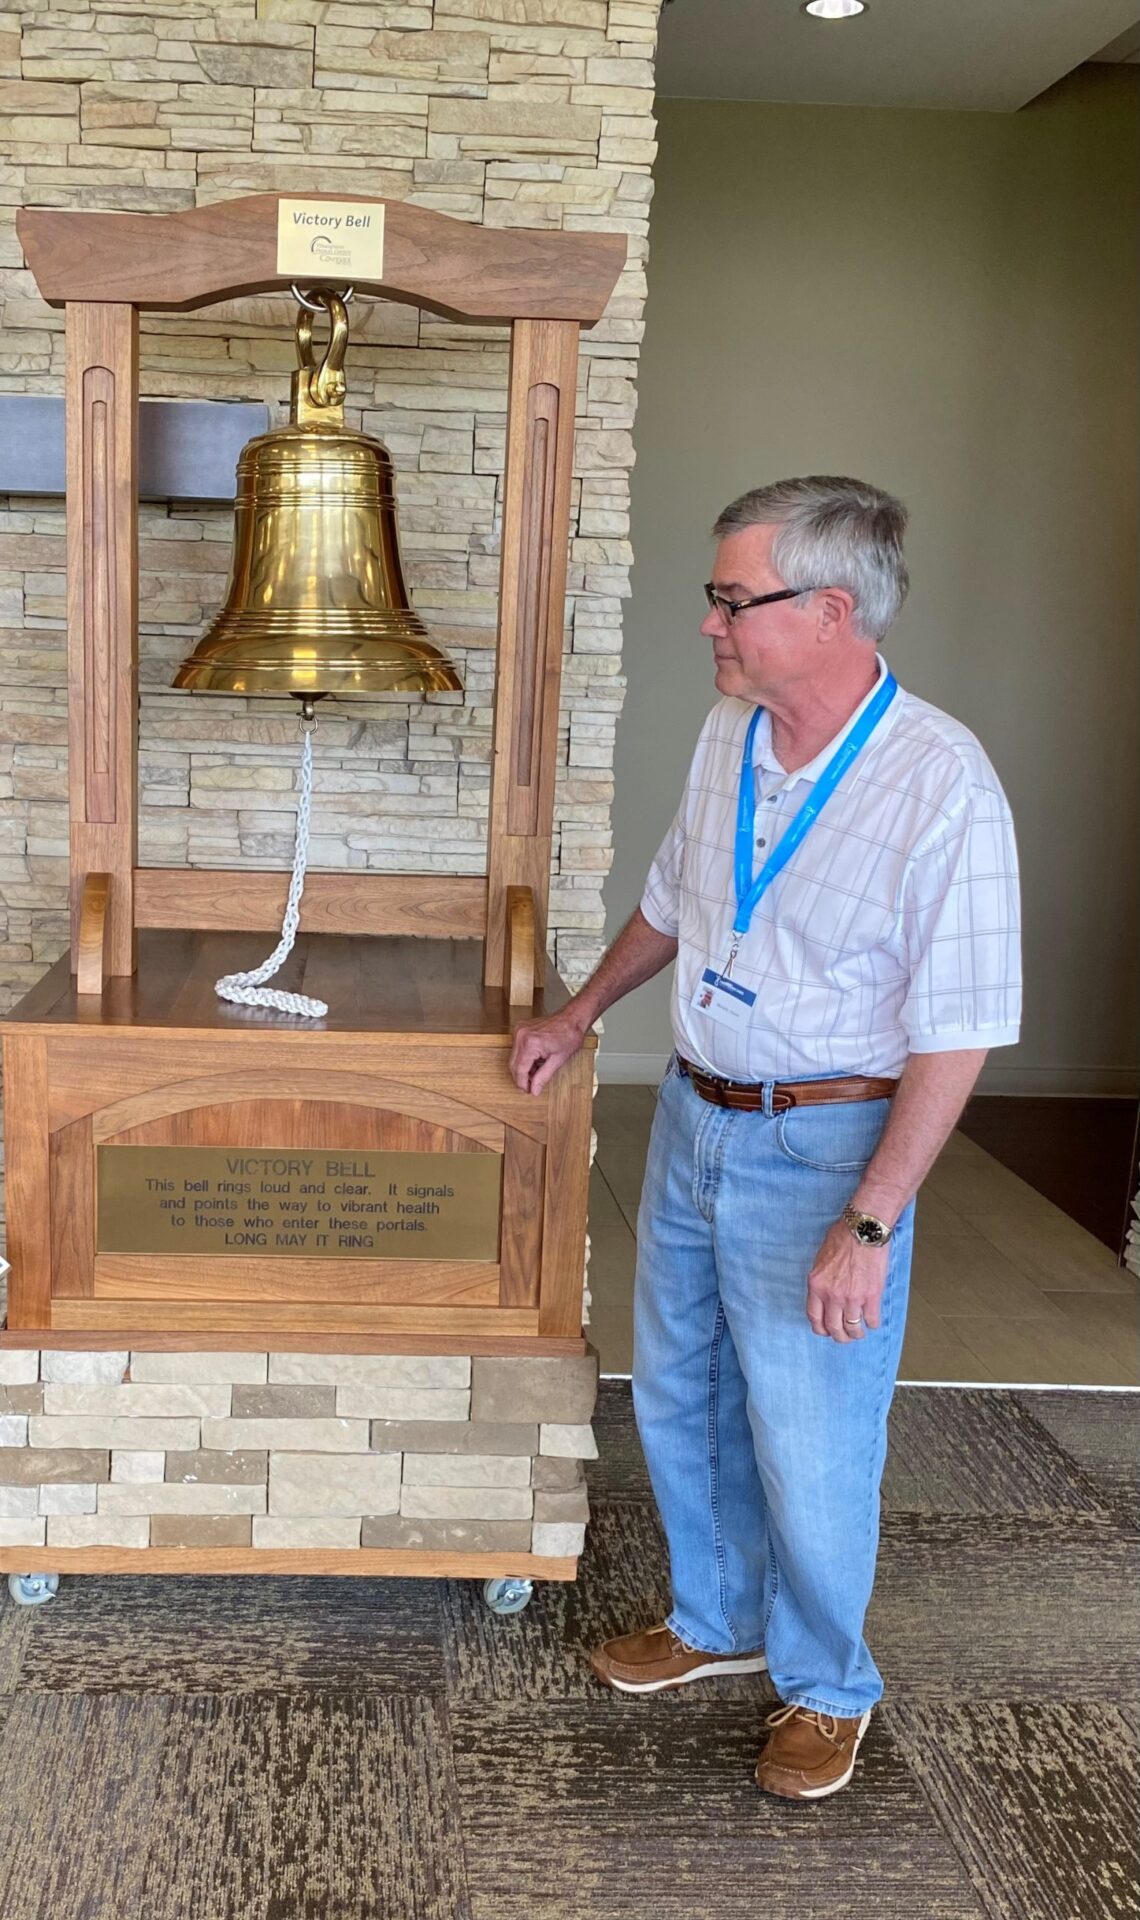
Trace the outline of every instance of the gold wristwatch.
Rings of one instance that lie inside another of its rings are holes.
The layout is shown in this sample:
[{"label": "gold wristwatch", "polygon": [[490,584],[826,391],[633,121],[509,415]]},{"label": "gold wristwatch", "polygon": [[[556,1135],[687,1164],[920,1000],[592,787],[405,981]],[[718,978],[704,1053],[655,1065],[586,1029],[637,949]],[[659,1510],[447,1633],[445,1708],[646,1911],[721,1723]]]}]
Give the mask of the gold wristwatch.
[{"label": "gold wristwatch", "polygon": [[868,1247],[880,1247],[886,1244],[892,1236],[894,1228],[873,1215],[859,1210],[849,1203],[844,1207],[841,1218],[859,1244]]}]

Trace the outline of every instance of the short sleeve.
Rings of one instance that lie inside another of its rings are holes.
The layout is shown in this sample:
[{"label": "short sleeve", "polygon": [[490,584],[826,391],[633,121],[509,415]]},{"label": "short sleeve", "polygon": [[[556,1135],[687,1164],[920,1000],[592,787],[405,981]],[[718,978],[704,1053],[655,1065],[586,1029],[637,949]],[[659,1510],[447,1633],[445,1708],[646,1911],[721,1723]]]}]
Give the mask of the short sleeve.
[{"label": "short sleeve", "polygon": [[1020,906],[1017,857],[1012,819],[1004,794],[995,786],[971,786],[950,819],[911,860],[902,887],[902,930],[911,981],[900,1015],[912,1053],[1013,1045],[1019,1038],[1021,1010]]},{"label": "short sleeve", "polygon": [[640,904],[640,909],[645,919],[660,933],[674,939],[678,933],[681,872],[685,838],[683,819],[684,807],[683,802],[651,865]]}]

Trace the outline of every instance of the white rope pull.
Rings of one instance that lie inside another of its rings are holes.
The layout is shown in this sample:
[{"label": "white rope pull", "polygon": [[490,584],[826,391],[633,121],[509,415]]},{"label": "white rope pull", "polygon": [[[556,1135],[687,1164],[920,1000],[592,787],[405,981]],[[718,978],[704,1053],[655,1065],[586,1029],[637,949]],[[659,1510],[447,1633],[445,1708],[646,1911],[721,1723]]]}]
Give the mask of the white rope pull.
[{"label": "white rope pull", "polygon": [[296,993],[266,987],[262,984],[278,972],[292,950],[298,928],[307,861],[312,798],[312,732],[306,727],[303,744],[293,869],[280,938],[271,955],[256,969],[224,976],[215,982],[215,992],[220,998],[236,1004],[263,1007],[311,1018],[323,1018],[330,1010],[324,1001]]}]

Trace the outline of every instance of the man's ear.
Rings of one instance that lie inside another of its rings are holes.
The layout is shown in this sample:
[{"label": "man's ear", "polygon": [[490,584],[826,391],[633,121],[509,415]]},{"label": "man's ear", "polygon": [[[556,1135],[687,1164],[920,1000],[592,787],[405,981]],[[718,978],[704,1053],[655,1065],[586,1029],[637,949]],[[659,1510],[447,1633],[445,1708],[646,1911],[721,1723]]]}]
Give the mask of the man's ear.
[{"label": "man's ear", "polygon": [[820,591],[817,596],[818,619],[821,638],[833,639],[851,622],[854,612],[854,600],[851,594],[840,588],[828,588]]}]

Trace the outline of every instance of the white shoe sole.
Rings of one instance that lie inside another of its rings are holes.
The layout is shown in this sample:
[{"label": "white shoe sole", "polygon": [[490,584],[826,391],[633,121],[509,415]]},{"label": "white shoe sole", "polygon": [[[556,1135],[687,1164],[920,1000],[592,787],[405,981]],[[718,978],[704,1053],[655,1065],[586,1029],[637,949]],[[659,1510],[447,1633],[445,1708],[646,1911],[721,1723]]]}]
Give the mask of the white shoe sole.
[{"label": "white shoe sole", "polygon": [[642,1683],[631,1683],[607,1676],[608,1684],[616,1690],[630,1694],[640,1694],[675,1689],[701,1679],[735,1675],[757,1674],[767,1671],[767,1660],[762,1654],[738,1660],[719,1659],[714,1663],[694,1668],[682,1677]]},{"label": "white shoe sole", "polygon": [[805,1789],[794,1798],[812,1800],[829,1796],[845,1787],[850,1781],[853,1775],[858,1751],[871,1718],[871,1711],[867,1710],[861,1718],[854,1745],[850,1767],[839,1779],[820,1788],[814,1789]]}]

